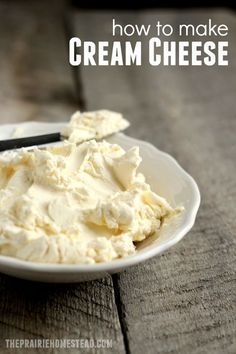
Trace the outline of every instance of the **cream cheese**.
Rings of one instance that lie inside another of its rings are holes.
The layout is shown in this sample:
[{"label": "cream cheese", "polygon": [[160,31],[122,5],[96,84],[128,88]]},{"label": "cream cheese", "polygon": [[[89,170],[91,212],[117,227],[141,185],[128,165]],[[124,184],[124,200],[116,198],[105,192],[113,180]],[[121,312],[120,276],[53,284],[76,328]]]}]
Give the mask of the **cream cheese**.
[{"label": "cream cheese", "polygon": [[36,262],[53,263],[90,263],[103,262],[127,256],[135,253],[135,243],[143,240],[160,229],[164,220],[173,215],[175,211],[166,200],[154,193],[146,182],[144,175],[137,171],[141,161],[138,147],[134,147],[125,152],[119,145],[92,140],[78,145],[74,143],[64,142],[58,146],[50,147],[45,150],[35,148],[31,152],[24,149],[12,152],[6,152],[0,156],[0,254]]},{"label": "cream cheese", "polygon": [[129,122],[119,113],[114,112],[107,110],[99,110],[92,112],[77,112],[72,115],[70,122],[66,125],[62,131],[62,135],[66,137],[70,142],[79,143],[92,139],[100,139],[109,135],[125,129],[129,126]]}]

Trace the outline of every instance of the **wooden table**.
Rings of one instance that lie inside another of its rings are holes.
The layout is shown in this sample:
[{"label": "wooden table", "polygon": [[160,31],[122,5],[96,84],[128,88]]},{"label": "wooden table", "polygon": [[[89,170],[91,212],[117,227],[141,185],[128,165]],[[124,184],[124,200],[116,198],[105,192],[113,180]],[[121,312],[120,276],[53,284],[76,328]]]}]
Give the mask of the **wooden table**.
[{"label": "wooden table", "polygon": [[[128,132],[132,136],[149,141],[159,148],[173,155],[198,182],[202,196],[202,202],[195,227],[182,242],[165,253],[119,274],[88,283],[68,285],[43,284],[24,281],[1,275],[0,328],[2,353],[6,353],[4,338],[104,338],[113,339],[113,353],[148,353],[215,354],[236,353],[236,260],[235,243],[236,219],[235,215],[236,175],[235,157],[236,145],[236,15],[226,10],[146,10],[125,12],[83,11],[67,8],[59,2],[55,8],[48,7],[46,2],[6,2],[0,1],[0,123],[32,120],[59,121],[67,120],[75,109],[94,109],[107,108],[123,112],[132,124]],[[83,39],[95,40],[112,39],[110,25],[114,17],[121,23],[155,23],[157,19],[175,25],[187,19],[189,23],[202,22],[210,18],[219,23],[226,23],[230,29],[230,65],[226,67],[151,67],[147,65],[140,67],[82,67],[80,71],[69,68],[66,36],[78,35]],[[76,353],[76,350],[68,349],[67,353]],[[105,349],[96,352],[111,352]]]}]

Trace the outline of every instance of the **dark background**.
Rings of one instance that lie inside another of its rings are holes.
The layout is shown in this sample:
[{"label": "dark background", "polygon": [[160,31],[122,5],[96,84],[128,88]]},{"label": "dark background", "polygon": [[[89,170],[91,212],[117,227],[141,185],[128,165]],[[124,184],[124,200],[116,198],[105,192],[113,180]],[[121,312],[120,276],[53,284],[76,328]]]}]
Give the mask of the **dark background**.
[{"label": "dark background", "polygon": [[202,0],[194,1],[188,1],[162,0],[158,1],[152,0],[148,0],[137,2],[139,1],[127,1],[123,0],[119,1],[99,1],[92,0],[86,1],[72,0],[71,3],[75,6],[81,8],[106,9],[105,8],[131,9],[154,8],[183,8],[206,7],[228,7],[235,8],[236,6],[235,2],[229,0],[223,1]]}]

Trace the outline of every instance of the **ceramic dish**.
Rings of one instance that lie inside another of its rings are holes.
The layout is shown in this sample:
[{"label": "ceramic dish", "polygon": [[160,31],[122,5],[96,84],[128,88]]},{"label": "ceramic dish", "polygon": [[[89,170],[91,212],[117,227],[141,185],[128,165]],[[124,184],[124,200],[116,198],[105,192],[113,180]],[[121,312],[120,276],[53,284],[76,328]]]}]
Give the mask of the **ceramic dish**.
[{"label": "ceramic dish", "polygon": [[[184,206],[184,211],[174,218],[167,226],[163,227],[159,235],[153,235],[146,240],[140,243],[135,254],[126,258],[115,260],[109,262],[90,265],[79,265],[47,264],[35,263],[4,256],[0,256],[0,272],[17,277],[35,281],[52,282],[76,282],[92,280],[106,276],[108,274],[119,272],[131,266],[144,261],[163,252],[173,246],[183,238],[193,226],[200,203],[200,195],[198,187],[196,183],[193,179],[176,161],[173,157],[159,150],[149,143],[129,137],[121,133],[119,133],[107,139],[112,143],[116,143],[127,149],[135,145],[139,146],[141,155],[143,160],[141,166],[140,171],[144,173],[153,191],[164,197],[170,202],[172,206]],[[36,135],[43,133],[58,132],[64,124],[28,122],[18,125],[2,125],[0,128],[0,139],[5,139],[10,137],[17,126],[22,128],[25,136]]]}]

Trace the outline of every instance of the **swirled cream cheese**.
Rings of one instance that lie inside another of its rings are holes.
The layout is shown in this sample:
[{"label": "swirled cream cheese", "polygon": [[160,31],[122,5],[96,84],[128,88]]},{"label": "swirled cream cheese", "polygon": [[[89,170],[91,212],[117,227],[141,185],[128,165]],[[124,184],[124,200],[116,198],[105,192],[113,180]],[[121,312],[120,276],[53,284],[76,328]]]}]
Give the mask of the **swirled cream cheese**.
[{"label": "swirled cream cheese", "polygon": [[137,172],[141,159],[138,146],[125,151],[118,145],[92,140],[77,146],[73,143],[65,142],[60,145],[43,150],[36,148],[30,152],[24,149],[14,152],[8,152],[0,155],[0,254],[36,262],[67,263],[90,263],[103,262],[127,256],[135,252],[135,243],[143,240],[161,228],[163,220],[173,215],[175,211],[166,200],[154,193],[146,182],[143,174]]},{"label": "swirled cream cheese", "polygon": [[114,112],[107,110],[97,110],[99,111],[87,112],[75,112],[72,116],[70,122],[66,125],[62,131],[62,135],[66,137],[70,142],[79,143],[92,139],[100,139],[109,135],[125,129],[129,126],[129,122],[123,118],[122,114]]}]

